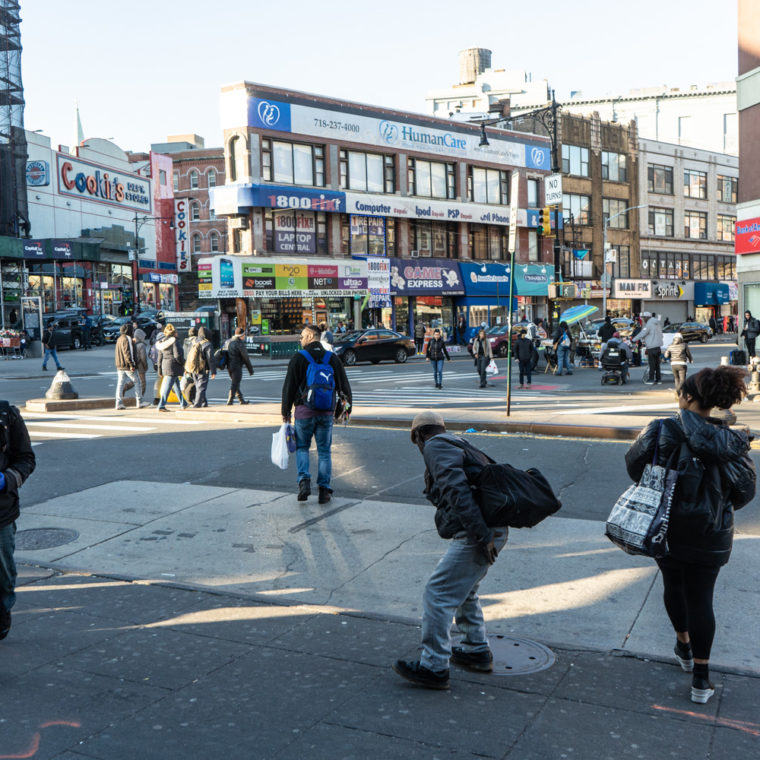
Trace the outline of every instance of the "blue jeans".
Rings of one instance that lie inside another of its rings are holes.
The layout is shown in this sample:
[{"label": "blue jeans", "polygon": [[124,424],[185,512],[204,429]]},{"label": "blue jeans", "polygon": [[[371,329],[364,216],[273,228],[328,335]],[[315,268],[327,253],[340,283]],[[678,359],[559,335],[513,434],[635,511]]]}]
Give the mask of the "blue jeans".
[{"label": "blue jeans", "polygon": [[17,574],[14,558],[16,526],[15,522],[0,528],[0,607],[6,611],[10,611],[14,604],[16,596],[14,592]]},{"label": "blue jeans", "polygon": [[442,385],[442,377],[444,361],[443,359],[435,360],[431,359],[431,363],[433,367],[434,379],[435,385]]},{"label": "blue jeans", "polygon": [[168,396],[173,386],[183,409],[187,408],[189,405],[182,394],[180,387],[180,378],[176,376],[164,376],[163,378],[159,403],[157,408],[163,408],[167,405]]},{"label": "blue jeans", "polygon": [[55,347],[48,349],[47,347],[45,350],[44,356],[42,364],[43,369],[45,369],[49,358],[52,357],[55,362],[57,368],[60,369],[61,367],[57,354]]},{"label": "blue jeans", "polygon": [[315,439],[318,453],[318,470],[317,485],[322,487],[329,488],[331,479],[331,454],[330,449],[332,440],[333,416],[331,412],[330,414],[322,414],[306,419],[295,419],[294,424],[296,436],[296,458],[298,483],[304,479],[310,479],[309,460],[309,453],[312,437]]},{"label": "blue jeans", "polygon": [[[452,539],[446,554],[442,557],[426,585],[423,596],[422,646],[421,664],[432,671],[448,670],[451,653],[451,625],[454,618],[459,631],[463,634],[461,645],[464,650],[470,652],[485,651],[489,649],[484,618],[477,591],[490,566],[486,562],[476,544],[468,544],[466,533],[462,532]],[[494,529],[494,542],[499,552],[506,544],[508,533],[506,528]]]},{"label": "blue jeans", "polygon": [[572,369],[569,360],[570,348],[568,347],[559,346],[557,351],[558,363],[558,372],[561,376],[565,370],[568,374],[572,374]]}]

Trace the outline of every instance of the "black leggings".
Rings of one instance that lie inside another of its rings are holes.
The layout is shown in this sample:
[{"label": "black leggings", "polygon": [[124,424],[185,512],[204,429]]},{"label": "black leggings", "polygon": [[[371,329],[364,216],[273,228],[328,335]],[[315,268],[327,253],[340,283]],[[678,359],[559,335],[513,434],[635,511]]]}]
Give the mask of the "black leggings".
[{"label": "black leggings", "polygon": [[676,632],[689,632],[693,656],[697,659],[709,660],[711,648],[715,632],[715,620],[713,608],[713,594],[720,567],[684,563],[668,557],[657,561],[663,578],[664,588],[664,602],[667,613]]}]

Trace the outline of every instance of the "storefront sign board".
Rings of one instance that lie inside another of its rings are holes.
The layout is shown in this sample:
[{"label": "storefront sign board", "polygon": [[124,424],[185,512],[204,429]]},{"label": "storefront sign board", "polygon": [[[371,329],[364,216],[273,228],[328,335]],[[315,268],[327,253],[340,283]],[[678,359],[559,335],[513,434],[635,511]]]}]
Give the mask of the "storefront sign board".
[{"label": "storefront sign board", "polygon": [[647,299],[651,297],[652,291],[652,284],[651,280],[643,279],[621,279],[614,280],[614,293],[613,297],[617,299]]},{"label": "storefront sign board", "polygon": [[464,295],[464,288],[458,262],[447,259],[426,258],[414,260],[390,258],[390,282],[392,294],[405,296],[416,295]]},{"label": "storefront sign board", "polygon": [[175,213],[174,218],[175,228],[176,256],[177,270],[180,272],[187,272],[191,271],[191,261],[188,230],[189,228],[188,199],[183,198],[175,199]]},{"label": "storefront sign board", "polygon": [[760,253],[760,217],[756,217],[751,219],[741,220],[736,222],[735,231],[735,254]]}]

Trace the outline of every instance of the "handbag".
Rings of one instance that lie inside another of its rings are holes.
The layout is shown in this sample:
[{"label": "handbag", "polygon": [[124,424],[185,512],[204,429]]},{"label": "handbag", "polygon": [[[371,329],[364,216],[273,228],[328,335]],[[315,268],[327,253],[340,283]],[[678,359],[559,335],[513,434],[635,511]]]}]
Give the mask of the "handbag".
[{"label": "handbag", "polygon": [[289,451],[287,439],[288,433],[288,423],[283,423],[276,433],[274,433],[272,438],[271,455],[272,463],[281,469],[286,470],[288,466],[289,455]]},{"label": "handbag", "polygon": [[488,374],[494,375],[498,373],[498,368],[495,361],[492,358],[484,371]]},{"label": "handbag", "polygon": [[605,534],[614,543],[629,554],[648,556],[657,559],[666,556],[668,552],[667,532],[674,496],[679,474],[678,470],[658,464],[659,442],[663,423],[662,419],[659,424],[652,463],[646,465],[638,483],[630,486],[617,500],[607,520]]}]

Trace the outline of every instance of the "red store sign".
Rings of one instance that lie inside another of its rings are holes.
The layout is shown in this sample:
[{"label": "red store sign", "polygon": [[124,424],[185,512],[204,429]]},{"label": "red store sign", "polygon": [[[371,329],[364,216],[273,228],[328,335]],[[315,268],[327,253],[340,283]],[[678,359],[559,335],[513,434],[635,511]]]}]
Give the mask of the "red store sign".
[{"label": "red store sign", "polygon": [[737,221],[735,228],[735,254],[760,253],[760,217],[745,220]]}]

